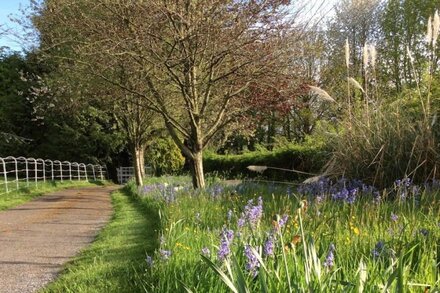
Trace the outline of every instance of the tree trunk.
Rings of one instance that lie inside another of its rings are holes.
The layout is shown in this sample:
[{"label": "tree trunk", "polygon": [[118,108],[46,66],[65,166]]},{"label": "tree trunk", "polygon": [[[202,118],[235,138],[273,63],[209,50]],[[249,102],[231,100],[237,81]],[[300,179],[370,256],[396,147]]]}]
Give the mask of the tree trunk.
[{"label": "tree trunk", "polygon": [[142,186],[143,184],[143,175],[142,168],[143,168],[142,164],[143,158],[141,161],[141,155],[142,157],[144,153],[143,148],[135,144],[132,148],[132,153],[134,172],[136,184],[138,186]]},{"label": "tree trunk", "polygon": [[143,145],[140,149],[139,157],[139,161],[140,171],[143,179],[146,175],[145,172],[145,148]]},{"label": "tree trunk", "polygon": [[203,160],[202,151],[199,151],[193,154],[193,158],[190,160],[192,177],[193,187],[196,189],[205,187],[205,183],[203,169]]}]

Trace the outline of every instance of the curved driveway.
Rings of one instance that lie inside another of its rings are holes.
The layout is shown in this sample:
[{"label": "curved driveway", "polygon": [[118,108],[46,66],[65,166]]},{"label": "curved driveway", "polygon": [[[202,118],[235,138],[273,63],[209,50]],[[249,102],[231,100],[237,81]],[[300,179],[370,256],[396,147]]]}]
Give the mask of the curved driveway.
[{"label": "curved driveway", "polygon": [[94,186],[62,190],[43,196],[25,204],[0,213],[0,292],[19,292],[23,293],[37,291],[56,278],[57,274],[62,270],[64,264],[92,241],[100,230],[108,221],[112,213],[112,208],[109,193],[120,187],[114,186]]}]

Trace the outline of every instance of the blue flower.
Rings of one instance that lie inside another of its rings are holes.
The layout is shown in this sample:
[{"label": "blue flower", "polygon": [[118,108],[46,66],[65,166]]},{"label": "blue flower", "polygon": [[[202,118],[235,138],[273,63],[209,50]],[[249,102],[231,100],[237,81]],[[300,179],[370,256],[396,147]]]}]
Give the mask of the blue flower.
[{"label": "blue flower", "polygon": [[230,244],[232,243],[234,236],[234,232],[233,230],[223,229],[220,242],[219,249],[217,256],[219,261],[224,261],[229,255],[231,251],[230,250]]},{"label": "blue flower", "polygon": [[390,217],[393,222],[397,222],[399,217],[395,214],[393,213],[391,213],[391,217]]},{"label": "blue flower", "polygon": [[201,251],[202,255],[203,255],[207,257],[211,256],[210,255],[210,251],[209,248],[205,247],[204,248],[203,247]]},{"label": "blue flower", "polygon": [[376,258],[380,257],[385,250],[385,243],[382,241],[378,241],[375,246],[373,250],[372,249],[372,254],[374,258]]},{"label": "blue flower", "polygon": [[334,244],[330,244],[329,250],[327,254],[326,258],[323,265],[327,268],[330,268],[334,266],[334,256],[335,248]]},{"label": "blue flower", "polygon": [[147,255],[146,258],[146,262],[148,266],[148,267],[152,267],[154,263],[154,262],[151,256]]},{"label": "blue flower", "polygon": [[163,260],[167,260],[171,257],[172,253],[171,251],[167,250],[159,250],[160,255]]},{"label": "blue flower", "polygon": [[269,257],[274,255],[274,239],[273,234],[270,234],[264,244],[263,251],[264,255]]},{"label": "blue flower", "polygon": [[247,271],[251,272],[254,277],[258,274],[258,269],[260,266],[260,264],[257,258],[253,252],[250,245],[246,245],[245,248],[244,253],[247,259],[246,264],[245,266]]},{"label": "blue flower", "polygon": [[423,228],[419,230],[419,233],[426,237],[427,236],[429,235],[429,230],[428,230],[424,228]]}]

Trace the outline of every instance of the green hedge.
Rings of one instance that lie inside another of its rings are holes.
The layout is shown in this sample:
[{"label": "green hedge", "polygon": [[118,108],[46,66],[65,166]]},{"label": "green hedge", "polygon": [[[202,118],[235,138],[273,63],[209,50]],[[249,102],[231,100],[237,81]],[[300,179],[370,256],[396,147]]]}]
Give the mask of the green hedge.
[{"label": "green hedge", "polygon": [[250,171],[246,168],[250,165],[261,165],[271,167],[290,169],[295,169],[301,171],[318,174],[328,159],[328,152],[321,147],[315,147],[296,145],[273,151],[262,151],[250,152],[238,155],[222,155],[206,152],[204,156],[204,169],[206,173],[216,173],[227,178],[254,178],[258,177],[267,179],[278,180],[298,180],[306,178],[311,176],[297,174],[297,173],[268,169],[262,174]]}]

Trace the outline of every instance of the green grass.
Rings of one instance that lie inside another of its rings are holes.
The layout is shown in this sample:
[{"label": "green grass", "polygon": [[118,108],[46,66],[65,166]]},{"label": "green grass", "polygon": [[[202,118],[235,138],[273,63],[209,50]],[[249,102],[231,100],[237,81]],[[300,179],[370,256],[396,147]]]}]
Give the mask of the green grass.
[{"label": "green grass", "polygon": [[62,182],[58,181],[45,182],[47,183],[38,182],[37,188],[32,181],[29,188],[24,186],[17,190],[12,191],[9,193],[0,194],[0,211],[8,209],[16,206],[22,204],[47,193],[62,189],[85,186],[91,186],[95,184],[106,184],[101,182],[73,181],[66,181]]},{"label": "green grass", "polygon": [[145,257],[147,253],[152,253],[157,246],[157,226],[159,222],[156,211],[151,210],[134,196],[130,195],[130,190],[125,189],[112,193],[112,201],[114,209],[114,213],[111,221],[98,236],[91,246],[87,248],[67,266],[59,278],[41,292],[144,292],[139,276],[145,269]]},{"label": "green grass", "polygon": [[[182,191],[175,201],[167,202],[161,200],[157,193],[143,196],[143,201],[155,205],[160,210],[162,239],[159,249],[152,255],[154,262],[142,277],[147,292],[182,292],[186,287],[195,292],[229,292],[227,282],[239,292],[263,292],[265,288],[270,292],[360,292],[359,288],[363,286],[365,292],[380,292],[388,288],[392,292],[422,292],[428,285],[433,290],[440,287],[440,193],[423,193],[417,199],[409,198],[404,201],[383,197],[381,203],[374,203],[371,198],[359,198],[353,205],[328,199],[321,202],[307,197],[287,196],[285,187],[251,184],[239,193],[226,189],[218,196],[214,198],[207,192]],[[251,228],[248,224],[239,229],[237,222],[248,200],[253,198],[255,205],[260,194],[263,199],[263,216],[257,227]],[[235,236],[230,247],[232,253],[226,261],[218,261],[217,256],[220,244],[220,236],[224,228],[235,230]],[[256,278],[246,269],[247,259],[244,252],[246,245],[251,245],[260,255],[265,267],[261,264]],[[275,233],[274,256],[265,256],[262,252],[269,233]],[[334,266],[326,268],[324,264],[331,243],[336,246]],[[289,215],[289,219],[285,226],[277,233],[276,224],[277,216]],[[383,241],[384,247],[376,258],[373,253],[378,241]],[[201,258],[201,249],[208,247],[212,254],[207,259]],[[171,251],[172,255],[167,260],[160,251]],[[360,267],[365,267],[366,276],[360,273]],[[230,209],[233,217],[228,221],[227,214]],[[396,214],[399,218],[393,222],[391,214]],[[300,206],[307,201],[307,208]]]}]

